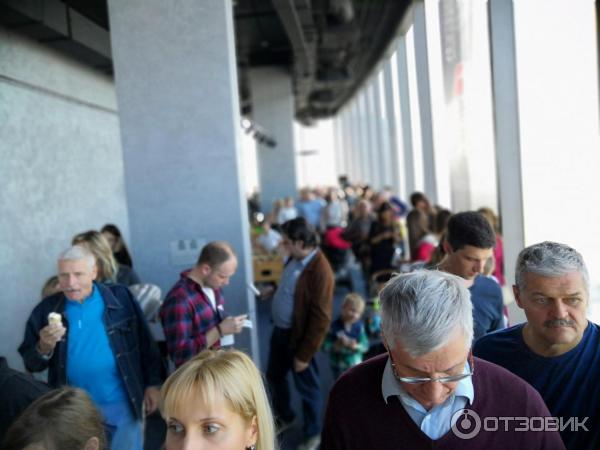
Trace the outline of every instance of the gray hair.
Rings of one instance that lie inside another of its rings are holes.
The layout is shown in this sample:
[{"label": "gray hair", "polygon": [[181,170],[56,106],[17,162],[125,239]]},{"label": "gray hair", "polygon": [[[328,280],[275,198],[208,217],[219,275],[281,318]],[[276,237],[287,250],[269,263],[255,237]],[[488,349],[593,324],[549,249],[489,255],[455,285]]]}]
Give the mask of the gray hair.
[{"label": "gray hair", "polygon": [[88,264],[90,270],[95,266],[96,262],[94,255],[85,247],[80,245],[74,245],[63,251],[59,254],[58,261],[74,261],[85,260]]},{"label": "gray hair", "polygon": [[388,346],[392,347],[400,341],[404,349],[413,357],[418,357],[439,349],[448,343],[458,328],[464,333],[466,347],[470,347],[473,337],[473,326],[472,305],[469,292],[463,280],[456,276],[444,272],[432,270],[421,270],[393,277],[380,293],[382,308],[382,330]]},{"label": "gray hair", "polygon": [[520,291],[525,289],[525,273],[531,273],[546,277],[557,277],[576,272],[580,273],[584,282],[586,291],[589,293],[589,277],[586,265],[581,254],[574,249],[564,244],[548,241],[544,241],[527,247],[520,252],[517,261],[515,271],[515,282]]}]

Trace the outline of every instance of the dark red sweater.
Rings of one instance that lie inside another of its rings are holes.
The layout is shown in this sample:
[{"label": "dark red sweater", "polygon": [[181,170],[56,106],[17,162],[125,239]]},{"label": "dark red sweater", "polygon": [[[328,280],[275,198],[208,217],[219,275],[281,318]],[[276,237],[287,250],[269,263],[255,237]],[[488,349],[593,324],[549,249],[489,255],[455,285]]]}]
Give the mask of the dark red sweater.
[{"label": "dark red sweater", "polygon": [[[474,404],[466,407],[478,414],[481,419],[481,429],[477,435],[469,440],[456,437],[452,430],[437,440],[433,440],[423,433],[406,412],[398,398],[389,398],[386,405],[381,392],[382,375],[388,355],[380,355],[353,368],[340,378],[330,392],[322,435],[321,450],[363,450],[434,449],[445,450],[472,449],[493,450],[497,449],[522,450],[565,450],[558,431],[514,431],[515,428],[524,427],[523,421],[488,421],[488,426],[484,427],[484,417],[550,417],[549,413],[538,392],[525,382],[505,369],[475,357],[475,372],[473,377],[474,393]],[[498,424],[499,431],[487,431],[494,423]],[[531,423],[535,428],[541,425],[541,419]],[[474,428],[463,429],[459,431],[467,433]]]}]

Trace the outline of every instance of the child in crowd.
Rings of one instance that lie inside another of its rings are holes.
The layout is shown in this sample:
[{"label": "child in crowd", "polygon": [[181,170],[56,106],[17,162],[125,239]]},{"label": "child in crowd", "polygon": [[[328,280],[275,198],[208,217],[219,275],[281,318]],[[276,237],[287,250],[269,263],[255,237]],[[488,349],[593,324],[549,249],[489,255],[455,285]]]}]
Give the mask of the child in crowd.
[{"label": "child in crowd", "polygon": [[365,302],[359,294],[353,293],[349,293],[345,298],[343,302],[340,316],[333,323],[323,345],[323,349],[330,353],[330,363],[335,380],[347,369],[360,363],[363,359],[363,354],[369,349],[369,343],[361,317],[365,307]]}]

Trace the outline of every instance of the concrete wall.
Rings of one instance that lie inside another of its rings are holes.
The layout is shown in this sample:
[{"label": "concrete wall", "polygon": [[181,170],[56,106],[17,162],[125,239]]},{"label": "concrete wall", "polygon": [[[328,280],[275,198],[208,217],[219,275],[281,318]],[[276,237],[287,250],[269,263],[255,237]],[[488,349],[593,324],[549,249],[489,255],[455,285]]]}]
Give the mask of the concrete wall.
[{"label": "concrete wall", "polygon": [[114,86],[111,78],[78,63],[35,42],[0,28],[0,161],[0,283],[3,287],[0,307],[0,355],[8,356],[10,366],[19,368],[23,365],[16,349],[22,340],[25,322],[30,312],[39,299],[41,289],[46,279],[55,273],[55,263],[58,253],[69,245],[72,234],[92,228],[98,228],[108,221],[118,224],[127,237],[129,227],[125,200],[123,167]]}]

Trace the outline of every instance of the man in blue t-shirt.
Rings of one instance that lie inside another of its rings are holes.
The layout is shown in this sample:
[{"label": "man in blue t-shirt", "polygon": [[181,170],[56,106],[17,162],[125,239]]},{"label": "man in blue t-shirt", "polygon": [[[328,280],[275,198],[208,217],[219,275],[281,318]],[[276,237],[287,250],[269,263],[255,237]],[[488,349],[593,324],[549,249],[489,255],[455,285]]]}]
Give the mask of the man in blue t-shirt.
[{"label": "man in blue t-shirt", "polygon": [[502,291],[498,283],[482,274],[485,263],[488,258],[492,257],[495,244],[495,233],[485,217],[479,213],[471,211],[454,214],[448,222],[446,237],[442,245],[446,256],[439,266],[439,270],[453,274],[462,278],[470,292],[473,306],[474,326],[474,339],[478,339],[487,333],[504,328]]},{"label": "man in blue t-shirt", "polygon": [[303,188],[300,192],[300,198],[296,204],[296,208],[298,212],[298,215],[305,218],[307,222],[317,230],[320,228],[321,222],[321,216],[325,203],[322,198],[316,198],[313,192],[308,188]]},{"label": "man in blue t-shirt", "polygon": [[111,450],[142,450],[142,421],[144,413],[150,414],[157,409],[160,396],[161,370],[160,353],[152,338],[140,307],[127,288],[119,284],[105,285],[95,282],[97,271],[95,258],[86,247],[74,246],[61,253],[58,262],[58,275],[61,292],[45,298],[35,307],[27,321],[24,340],[19,349],[27,369],[33,373],[48,368],[48,383],[52,388],[67,385],[80,387],[88,392],[101,412],[111,439]]},{"label": "man in blue t-shirt", "polygon": [[514,291],[516,301],[526,314],[527,322],[484,337],[475,344],[474,351],[475,355],[504,367],[528,382],[539,391],[553,416],[558,417],[561,435],[567,448],[580,450],[600,448],[600,335],[599,326],[587,320],[586,315],[589,303],[589,282],[587,269],[582,257],[576,250],[563,244],[551,242],[543,242],[528,247],[521,251],[517,260]]}]

